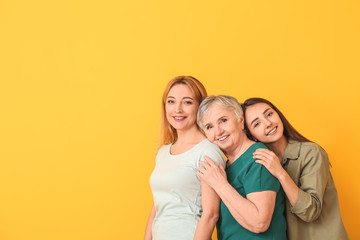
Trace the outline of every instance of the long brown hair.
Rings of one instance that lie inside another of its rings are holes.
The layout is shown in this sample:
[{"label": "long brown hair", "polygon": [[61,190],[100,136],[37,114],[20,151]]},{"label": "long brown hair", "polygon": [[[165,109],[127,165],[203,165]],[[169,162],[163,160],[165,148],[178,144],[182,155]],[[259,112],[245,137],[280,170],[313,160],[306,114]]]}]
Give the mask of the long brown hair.
[{"label": "long brown hair", "polygon": [[[244,114],[244,119],[246,119],[246,112],[247,108],[258,103],[264,103],[270,106],[279,116],[281,120],[284,127],[284,136],[285,136],[287,140],[295,140],[301,142],[311,142],[311,141],[298,132],[289,122],[276,106],[275,106],[269,101],[265,99],[261,98],[248,98],[242,105],[243,110]],[[248,138],[255,141],[255,139],[251,134],[247,126],[246,121],[245,122],[245,128]]]},{"label": "long brown hair", "polygon": [[178,137],[176,130],[171,126],[166,117],[165,104],[166,106],[166,100],[169,92],[173,86],[179,84],[183,84],[189,87],[195,97],[195,101],[198,101],[199,106],[201,102],[207,95],[207,93],[205,88],[201,82],[195,78],[191,76],[177,76],[168,83],[163,94],[161,107],[162,111],[161,114],[161,133],[160,146],[164,145],[169,144],[176,141]]}]

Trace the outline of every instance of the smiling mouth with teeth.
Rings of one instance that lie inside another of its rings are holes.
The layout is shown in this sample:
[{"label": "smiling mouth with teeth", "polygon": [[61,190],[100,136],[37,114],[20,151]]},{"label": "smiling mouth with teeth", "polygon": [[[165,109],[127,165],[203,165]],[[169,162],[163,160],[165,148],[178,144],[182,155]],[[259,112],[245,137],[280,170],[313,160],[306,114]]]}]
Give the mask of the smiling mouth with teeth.
[{"label": "smiling mouth with teeth", "polygon": [[174,119],[179,120],[185,119],[185,117],[174,117]]},{"label": "smiling mouth with teeth", "polygon": [[274,128],[269,132],[266,134],[269,135],[276,131],[277,127]]},{"label": "smiling mouth with teeth", "polygon": [[228,136],[229,135],[225,136],[217,139],[219,140],[217,141],[222,141],[226,139]]}]

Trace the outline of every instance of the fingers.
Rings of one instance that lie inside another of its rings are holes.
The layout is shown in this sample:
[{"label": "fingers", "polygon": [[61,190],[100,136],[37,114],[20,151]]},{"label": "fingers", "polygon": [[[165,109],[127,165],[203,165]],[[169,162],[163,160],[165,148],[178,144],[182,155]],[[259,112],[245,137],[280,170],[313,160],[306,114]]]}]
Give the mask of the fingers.
[{"label": "fingers", "polygon": [[220,163],[219,166],[221,170],[225,170],[224,165],[223,167],[223,163]]},{"label": "fingers", "polygon": [[211,166],[216,165],[212,159],[205,155],[204,154],[204,159],[208,162],[209,166],[210,164]]},{"label": "fingers", "polygon": [[215,164],[213,160],[207,156],[204,156],[205,161],[199,161],[199,165],[200,165],[198,169],[197,174],[199,177],[203,177],[206,175],[210,174],[210,173],[215,171],[215,172],[220,170],[221,172],[225,172],[225,167],[221,162],[219,165]]},{"label": "fingers", "polygon": [[198,170],[198,172],[204,173],[206,170],[207,169],[203,167],[199,167]]},{"label": "fingers", "polygon": [[214,166],[216,166],[214,162],[207,156],[204,156],[204,159],[207,161],[201,161],[203,160],[199,161],[199,163],[200,167],[199,167],[197,172],[200,173],[197,175],[202,176],[207,172],[205,171],[209,170]]},{"label": "fingers", "polygon": [[207,168],[211,167],[212,166],[208,163],[204,161],[199,161],[199,163],[202,167],[206,169]]},{"label": "fingers", "polygon": [[257,160],[254,162],[261,164],[266,168],[269,170],[269,164],[265,161],[261,160]]},{"label": "fingers", "polygon": [[264,161],[278,160],[278,159],[274,152],[271,151],[266,149],[257,149],[253,154],[253,158],[257,159],[266,160]]},{"label": "fingers", "polygon": [[207,171],[206,170],[204,167],[199,167],[197,172],[195,173],[200,177],[201,177],[205,174],[203,173]]},{"label": "fingers", "polygon": [[253,153],[256,154],[261,154],[265,156],[273,156],[275,155],[274,152],[270,151],[271,150],[265,149],[260,148],[258,149]]},{"label": "fingers", "polygon": [[258,153],[253,153],[253,158],[256,159],[265,160],[269,160],[270,158],[271,157]]}]

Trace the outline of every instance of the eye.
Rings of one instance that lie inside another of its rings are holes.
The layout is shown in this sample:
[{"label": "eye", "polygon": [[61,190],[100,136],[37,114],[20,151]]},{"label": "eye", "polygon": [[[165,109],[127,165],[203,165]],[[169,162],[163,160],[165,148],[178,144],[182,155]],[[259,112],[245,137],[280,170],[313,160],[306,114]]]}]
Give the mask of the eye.
[{"label": "eye", "polygon": [[171,99],[170,99],[166,101],[168,102],[166,103],[171,104],[175,102],[175,101]]},{"label": "eye", "polygon": [[193,104],[192,101],[184,101],[185,106],[186,105],[190,105]]},{"label": "eye", "polygon": [[213,128],[213,126],[212,125],[208,125],[205,127],[207,131],[208,130],[209,130]]},{"label": "eye", "polygon": [[228,119],[224,118],[222,120],[221,118],[221,123],[224,123],[228,121],[226,120]]},{"label": "eye", "polygon": [[255,122],[253,125],[253,126],[255,129],[258,125],[259,127],[260,122]]},{"label": "eye", "polygon": [[271,111],[269,112],[268,112],[266,116],[269,117],[273,115],[273,112]]}]

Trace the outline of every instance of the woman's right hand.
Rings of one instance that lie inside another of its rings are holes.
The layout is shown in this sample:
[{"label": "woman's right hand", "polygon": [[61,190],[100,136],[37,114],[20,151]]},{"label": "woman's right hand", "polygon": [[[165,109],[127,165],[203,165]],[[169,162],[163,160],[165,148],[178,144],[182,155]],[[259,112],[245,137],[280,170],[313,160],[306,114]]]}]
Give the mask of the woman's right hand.
[{"label": "woman's right hand", "polygon": [[280,163],[280,159],[277,157],[275,153],[267,149],[258,148],[253,154],[253,158],[256,159],[255,163],[259,163],[266,167],[266,168],[272,175],[278,179],[283,175],[285,170],[284,170]]},{"label": "woman's right hand", "polygon": [[220,185],[227,182],[227,180],[226,173],[222,164],[221,162],[218,167],[208,156],[204,156],[204,159],[208,162],[200,161],[200,166],[197,172],[197,174],[201,179],[202,180],[216,191],[217,187],[222,186]]}]

